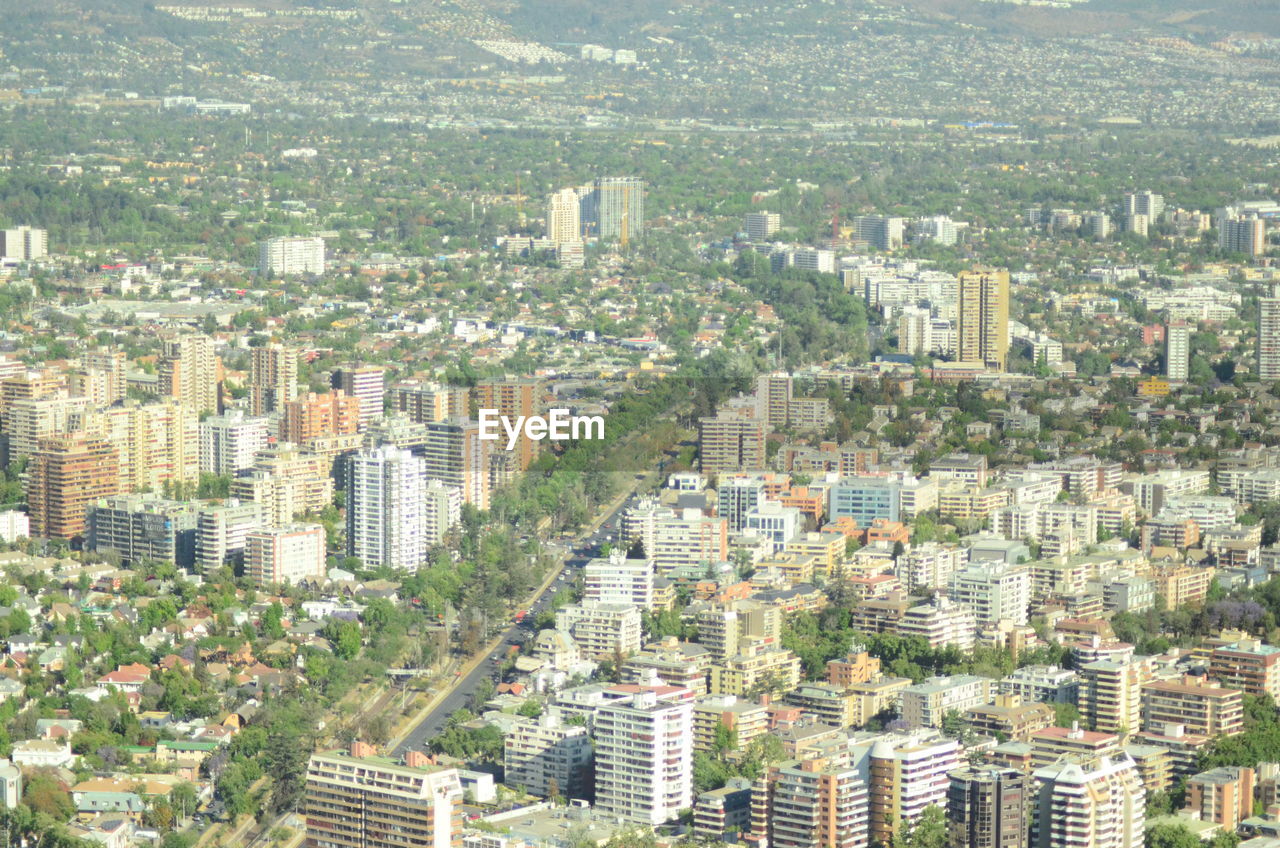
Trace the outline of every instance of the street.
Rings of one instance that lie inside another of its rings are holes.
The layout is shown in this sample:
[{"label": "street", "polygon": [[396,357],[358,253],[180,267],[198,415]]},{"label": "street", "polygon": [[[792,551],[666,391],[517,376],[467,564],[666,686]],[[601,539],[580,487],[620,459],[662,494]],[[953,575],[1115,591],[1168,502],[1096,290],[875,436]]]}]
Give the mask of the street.
[{"label": "street", "polygon": [[430,739],[444,730],[450,715],[466,706],[471,696],[484,680],[493,678],[497,659],[506,653],[511,645],[518,644],[518,633],[530,626],[539,613],[547,609],[556,592],[562,587],[572,584],[587,561],[597,555],[601,545],[618,539],[621,513],[636,502],[637,497],[634,493],[611,511],[595,531],[579,539],[565,560],[556,579],[529,607],[523,624],[512,624],[507,627],[497,648],[492,651],[468,673],[454,683],[452,689],[394,749],[394,754],[400,756],[411,750],[425,750]]}]

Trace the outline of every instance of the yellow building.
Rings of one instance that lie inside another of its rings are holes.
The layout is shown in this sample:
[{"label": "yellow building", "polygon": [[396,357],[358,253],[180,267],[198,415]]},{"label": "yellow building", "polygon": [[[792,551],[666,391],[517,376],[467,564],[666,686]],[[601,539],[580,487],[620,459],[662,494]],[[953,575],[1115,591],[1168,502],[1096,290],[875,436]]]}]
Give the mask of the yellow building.
[{"label": "yellow building", "polygon": [[1009,314],[1009,272],[990,269],[975,269],[958,275],[957,333],[957,360],[961,362],[982,362],[987,369],[1005,371],[1009,344],[1008,324]]},{"label": "yellow building", "polygon": [[797,688],[801,678],[801,660],[789,650],[779,648],[771,641],[748,637],[739,646],[739,653],[711,666],[709,691],[714,694],[723,694],[741,696],[755,696],[767,693],[777,695]]}]

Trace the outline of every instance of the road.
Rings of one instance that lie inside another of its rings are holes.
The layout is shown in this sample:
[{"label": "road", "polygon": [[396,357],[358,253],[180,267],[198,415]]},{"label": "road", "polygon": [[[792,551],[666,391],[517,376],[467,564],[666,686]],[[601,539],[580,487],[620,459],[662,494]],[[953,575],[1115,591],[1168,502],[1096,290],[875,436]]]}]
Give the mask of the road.
[{"label": "road", "polygon": [[[394,749],[394,754],[400,756],[411,750],[425,750],[429,740],[444,730],[450,715],[466,706],[471,696],[484,680],[492,680],[501,656],[506,653],[511,645],[519,644],[521,632],[530,633],[528,626],[512,624],[503,632],[500,644],[468,673],[454,684],[453,688]],[[595,531],[579,539],[566,558],[555,581],[529,606],[525,621],[531,624],[538,614],[548,608],[553,597],[560,588],[572,584],[581,569],[590,558],[597,555],[601,545],[618,538],[621,512],[635,503],[637,496],[633,493],[608,514]]]}]

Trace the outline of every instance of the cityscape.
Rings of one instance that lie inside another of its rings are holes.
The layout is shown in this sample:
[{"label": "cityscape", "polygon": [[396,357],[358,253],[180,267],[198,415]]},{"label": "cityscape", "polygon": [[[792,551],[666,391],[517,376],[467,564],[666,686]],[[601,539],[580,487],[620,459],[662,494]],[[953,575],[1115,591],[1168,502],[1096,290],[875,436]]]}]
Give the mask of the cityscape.
[{"label": "cityscape", "polygon": [[1280,195],[1280,20],[1273,0],[812,0],[796,3],[551,0],[0,0],[0,770],[1,848],[1280,848],[1280,423]]}]

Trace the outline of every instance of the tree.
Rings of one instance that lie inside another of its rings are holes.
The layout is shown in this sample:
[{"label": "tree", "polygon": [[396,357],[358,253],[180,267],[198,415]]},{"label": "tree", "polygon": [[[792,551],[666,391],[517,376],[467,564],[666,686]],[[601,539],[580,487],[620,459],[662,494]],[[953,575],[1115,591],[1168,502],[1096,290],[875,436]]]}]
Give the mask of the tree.
[{"label": "tree", "polygon": [[947,825],[945,813],[942,808],[936,805],[926,807],[916,821],[902,826],[895,835],[892,842],[893,848],[945,848],[947,841]]},{"label": "tree", "polygon": [[1146,848],[1201,848],[1201,840],[1184,825],[1175,823],[1158,823],[1153,826],[1149,825],[1146,831],[1144,844]]}]

